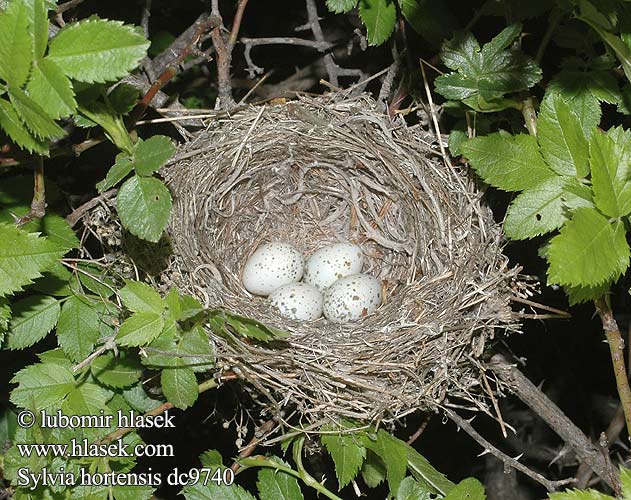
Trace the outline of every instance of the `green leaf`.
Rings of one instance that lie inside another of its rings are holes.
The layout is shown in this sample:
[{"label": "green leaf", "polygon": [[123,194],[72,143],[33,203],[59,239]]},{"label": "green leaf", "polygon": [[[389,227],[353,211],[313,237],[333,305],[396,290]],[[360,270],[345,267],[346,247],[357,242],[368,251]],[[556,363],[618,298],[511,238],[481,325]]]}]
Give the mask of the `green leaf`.
[{"label": "green leaf", "polygon": [[48,144],[36,137],[26,128],[10,103],[4,99],[0,99],[0,126],[13,142],[22,148],[30,152],[35,152],[44,155],[48,155]]},{"label": "green leaf", "polygon": [[443,474],[434,468],[426,458],[409,445],[407,445],[407,453],[408,467],[415,479],[427,487],[432,488],[434,493],[445,495],[451,491],[455,485]]},{"label": "green leaf", "polygon": [[174,320],[167,320],[165,326],[159,336],[149,344],[146,350],[146,356],[143,356],[141,360],[144,365],[159,368],[179,366],[179,360],[177,351],[176,334],[177,328]]},{"label": "green leaf", "polygon": [[219,334],[224,333],[227,325],[238,334],[247,338],[254,338],[258,340],[265,341],[287,338],[290,334],[265,325],[255,320],[227,312],[223,310],[214,310],[209,312],[209,322],[213,330]]},{"label": "green leaf", "polygon": [[623,466],[620,466],[620,478],[623,498],[627,499],[631,499],[631,469],[627,468]]},{"label": "green leaf", "polygon": [[[30,232],[38,232],[47,237],[47,239],[67,251],[80,247],[80,242],[74,231],[63,217],[53,213],[49,213],[42,218],[34,220],[21,227]],[[12,210],[17,213],[17,208]],[[17,215],[23,215],[21,213]]]},{"label": "green leaf", "polygon": [[201,326],[197,326],[184,333],[176,351],[179,356],[178,363],[179,366],[188,366],[195,372],[206,372],[212,369],[215,363],[215,357],[213,349],[208,336]]},{"label": "green leaf", "polygon": [[4,408],[0,414],[0,449],[6,450],[13,441],[16,431],[18,427],[16,414],[8,408]]},{"label": "green leaf", "polygon": [[433,44],[439,46],[454,30],[458,23],[447,6],[442,2],[437,2],[429,0],[399,0],[399,4],[403,15],[417,33]]},{"label": "green leaf", "polygon": [[326,5],[329,11],[337,14],[346,13],[350,11],[357,6],[358,0],[326,0]]},{"label": "green leaf", "polygon": [[113,187],[121,181],[131,173],[134,166],[131,157],[124,153],[120,153],[117,157],[115,163],[108,172],[105,179],[95,185],[100,193],[104,192]]},{"label": "green leaf", "polygon": [[199,460],[203,467],[223,467],[223,459],[221,454],[219,451],[212,449],[204,451],[199,457]]},{"label": "green leaf", "polygon": [[37,363],[20,370],[10,381],[19,385],[11,392],[10,400],[16,405],[20,407],[35,409],[43,409],[61,402],[74,386],[74,378],[71,370],[59,364],[49,363]]},{"label": "green leaf", "polygon": [[19,117],[33,134],[41,139],[57,139],[65,136],[65,131],[58,125],[54,121],[43,108],[21,90],[18,88],[11,88],[8,93],[11,102]]},{"label": "green leaf", "polygon": [[548,271],[549,282],[575,287],[589,287],[596,286],[606,281],[615,280],[627,269],[629,262],[629,246],[626,241],[626,235],[624,224],[620,221],[611,223],[601,214],[593,209],[577,209],[574,214],[573,218],[563,226],[559,234],[551,240],[547,253],[547,258],[550,265]]},{"label": "green leaf", "polygon": [[149,396],[145,390],[142,383],[138,383],[123,391],[123,395],[128,404],[137,411],[145,413],[156,408],[161,405],[162,402]]},{"label": "green leaf", "polygon": [[124,388],[132,386],[139,380],[142,374],[142,367],[135,356],[128,355],[124,352],[120,352],[118,356],[108,352],[100,356],[93,361],[91,365],[91,371],[94,377],[101,383],[107,386],[115,388]]},{"label": "green leaf", "polygon": [[32,283],[34,279],[42,276],[42,272],[46,271],[53,263],[63,255],[64,251],[57,245],[46,239],[20,229],[11,224],[0,223],[0,297],[22,290],[24,286]]},{"label": "green leaf", "polygon": [[[126,153],[132,153],[133,145],[128,132],[122,119],[111,106],[99,101],[92,101],[88,103],[79,103],[78,110],[81,115],[75,116],[75,122],[81,127],[92,126],[91,122],[95,123],[102,127],[107,137],[119,148]],[[90,123],[86,123],[86,119],[76,119],[82,116],[88,119]]]},{"label": "green leaf", "polygon": [[370,45],[379,45],[386,41],[393,32],[396,20],[396,6],[393,0],[360,0],[359,9],[360,18],[367,28],[367,37]]},{"label": "green leaf", "polygon": [[493,186],[506,191],[520,191],[532,188],[556,176],[546,165],[541,155],[535,138],[526,134],[512,135],[500,132],[481,137],[476,137],[468,140],[461,145],[461,150],[479,176],[487,183]]},{"label": "green leaf", "polygon": [[340,433],[341,434],[322,434],[320,438],[322,443],[326,448],[328,452],[331,456],[335,465],[335,471],[340,490],[348,484],[356,477],[366,457],[366,448],[360,444],[359,438],[356,435]]},{"label": "green leaf", "polygon": [[592,135],[590,141],[590,156],[592,172],[592,187],[596,206],[605,214],[612,217],[621,217],[631,213],[631,132],[618,128],[612,128],[607,133],[597,132]]},{"label": "green leaf", "polygon": [[93,304],[88,298],[74,295],[67,299],[62,308],[57,329],[57,333],[58,341],[60,346],[69,358],[76,362],[82,361],[91,354],[98,339],[100,334],[100,323],[99,316]]},{"label": "green leaf", "polygon": [[116,500],[150,500],[151,498],[155,498],[153,494],[155,490],[152,486],[132,485],[126,485],[122,486],[113,486],[112,489],[113,495]]},{"label": "green leaf", "polygon": [[411,477],[406,477],[401,483],[397,492],[396,496],[396,500],[431,500],[430,492],[429,492],[422,487],[422,485],[417,482]]},{"label": "green leaf", "polygon": [[115,283],[107,276],[102,271],[100,266],[89,263],[78,263],[77,266],[78,270],[77,274],[81,285],[101,298],[107,298],[113,295]]},{"label": "green leaf", "polygon": [[44,55],[48,42],[48,37],[49,33],[48,28],[47,6],[45,4],[44,0],[31,0],[29,1],[32,11],[32,15],[30,20],[31,28],[30,30],[33,41],[34,55],[35,60],[41,59]]},{"label": "green leaf", "polygon": [[510,239],[517,240],[529,239],[552,231],[561,227],[567,219],[565,215],[565,206],[563,200],[565,181],[563,177],[553,177],[534,187],[523,192],[513,200],[507,211],[504,227],[505,233]]},{"label": "green leaf", "polygon": [[568,490],[558,493],[549,493],[549,500],[614,500],[614,498],[594,490],[588,489],[590,490]]},{"label": "green leaf", "polygon": [[610,291],[612,284],[611,280],[600,285],[592,287],[569,287],[565,286],[564,289],[568,297],[569,304],[572,306],[583,303],[594,301]]},{"label": "green leaf", "polygon": [[482,48],[471,33],[459,33],[442,47],[441,57],[445,65],[455,71],[438,77],[435,81],[436,91],[449,99],[462,100],[479,94],[485,101],[490,102],[509,93],[529,89],[541,79],[541,69],[533,60],[518,52],[508,48],[521,32],[521,24],[513,24],[506,28]]},{"label": "green leaf", "polygon": [[12,314],[10,306],[7,298],[0,298],[0,345],[2,344],[5,334],[8,330]]},{"label": "green leaf", "polygon": [[408,458],[407,445],[403,442],[382,429],[377,432],[374,440],[366,435],[362,436],[361,443],[368,449],[372,451],[382,459],[386,469],[386,475],[389,487],[391,492],[396,492],[401,482],[405,476],[408,462]]},{"label": "green leaf", "polygon": [[135,106],[140,96],[140,90],[128,84],[120,83],[108,94],[108,100],[115,111],[119,114],[124,115],[130,112]]},{"label": "green leaf", "polygon": [[70,115],[76,111],[77,104],[71,82],[68,78],[55,63],[46,58],[35,62],[27,87],[27,92],[34,102],[44,109],[50,117],[55,119]]},{"label": "green leaf", "polygon": [[160,334],[164,325],[164,321],[160,314],[153,312],[137,312],[125,320],[120,327],[116,338],[117,344],[125,346],[139,346],[148,344]]},{"label": "green leaf", "polygon": [[5,10],[0,12],[0,77],[6,81],[13,88],[21,88],[27,80],[33,58],[33,43],[28,31],[28,9],[24,0],[13,0]]},{"label": "green leaf", "polygon": [[386,470],[385,465],[379,456],[368,449],[366,456],[366,460],[365,460],[361,470],[362,478],[369,488],[375,488],[385,481],[386,477]]},{"label": "green leaf", "polygon": [[198,390],[198,386],[195,374],[191,368],[185,367],[177,368],[166,368],[162,370],[161,377],[161,384],[164,394],[168,401],[178,408],[185,409],[193,405],[197,399],[199,394]]},{"label": "green leaf", "polygon": [[90,83],[98,82],[115,81],[125,76],[138,65],[139,61],[145,56],[149,43],[134,27],[125,25],[121,22],[104,20],[93,17],[79,22],[68,24],[52,39],[49,49],[49,58],[58,65],[67,76],[78,81]]},{"label": "green leaf", "polygon": [[543,101],[537,123],[537,138],[541,148],[542,155],[552,170],[561,175],[585,177],[589,174],[589,147],[588,142],[583,132],[579,119],[559,94],[551,93]]},{"label": "green leaf", "polygon": [[[273,469],[261,468],[258,473],[257,486],[260,500],[303,500],[304,498],[299,485],[297,479],[291,475],[285,472],[272,470]],[[283,462],[277,458],[278,461]]]},{"label": "green leaf", "polygon": [[186,486],[181,493],[188,500],[257,500],[252,495],[240,486],[236,484],[229,485],[223,484],[218,485],[212,482],[205,485],[201,481],[191,486]]},{"label": "green leaf", "polygon": [[157,314],[161,314],[165,307],[165,303],[157,292],[150,285],[137,281],[127,281],[125,286],[118,292],[124,305],[133,312],[152,312]]},{"label": "green leaf", "polygon": [[483,485],[475,478],[467,478],[456,485],[444,499],[445,500],[485,500],[486,498]]},{"label": "green leaf", "polygon": [[41,295],[37,295],[28,297],[17,302],[13,306],[12,317],[7,338],[7,347],[10,349],[23,349],[34,344],[46,336],[55,326],[60,314],[60,306],[58,301],[54,298]]},{"label": "green leaf", "polygon": [[172,142],[167,136],[156,135],[146,140],[140,139],[138,143],[134,146],[134,167],[137,174],[143,176],[150,176],[172,157],[175,152],[175,147]]},{"label": "green leaf", "polygon": [[162,182],[156,178],[133,176],[124,183],[118,192],[117,201],[117,211],[123,225],[134,235],[151,242],[158,242],[168,222],[172,204],[171,194]]}]

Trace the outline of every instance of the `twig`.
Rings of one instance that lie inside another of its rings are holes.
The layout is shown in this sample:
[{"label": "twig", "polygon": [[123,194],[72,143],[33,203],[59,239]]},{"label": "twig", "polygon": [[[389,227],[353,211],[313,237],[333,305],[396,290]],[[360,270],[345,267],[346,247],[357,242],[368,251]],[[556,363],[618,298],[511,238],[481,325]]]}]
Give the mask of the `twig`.
[{"label": "twig", "polygon": [[503,462],[507,466],[514,468],[542,485],[549,491],[556,491],[559,487],[576,482],[575,477],[557,481],[550,480],[520,463],[517,459],[510,457],[495,447],[477,432],[469,422],[461,417],[457,413],[445,408],[448,417],[484,448],[484,451],[491,454]]},{"label": "twig", "polygon": [[84,214],[100,203],[102,200],[107,199],[111,197],[118,191],[114,188],[104,192],[88,201],[83,204],[71,212],[66,218],[66,222],[72,227],[82,218]]},{"label": "twig", "polygon": [[611,356],[616,382],[618,392],[625,416],[627,431],[631,433],[631,389],[627,375],[624,356],[625,351],[624,346],[624,342],[618,325],[615,319],[607,296],[603,296],[595,301],[595,306],[602,323],[610,349]]},{"label": "twig", "polygon": [[330,48],[332,45],[327,42],[322,42],[294,37],[275,37],[253,38],[248,38],[244,37],[239,40],[246,46],[271,45],[288,45],[303,46],[318,49],[323,49]]},{"label": "twig", "polygon": [[571,318],[571,314],[569,312],[561,310],[542,304],[526,299],[514,295],[509,299],[513,302],[516,302],[531,306],[536,309],[544,310],[555,314],[561,317],[567,318]]},{"label": "twig", "polygon": [[273,430],[276,424],[275,420],[268,420],[256,429],[254,435],[245,448],[242,449],[236,461],[230,466],[233,472],[237,473],[241,466],[238,459],[240,459],[251,456],[255,450],[259,443],[261,443],[266,435]]},{"label": "twig", "polygon": [[520,371],[506,360],[503,355],[497,354],[492,357],[490,367],[494,372],[508,387],[512,391],[556,432],[574,451],[579,459],[588,464],[593,471],[615,491],[619,491],[619,479],[611,464],[609,457],[603,456],[600,449],[588,439],[582,431],[539,389]]},{"label": "twig", "polygon": [[141,20],[140,24],[143,29],[146,38],[149,38],[149,21],[151,13],[152,0],[145,0],[145,4],[144,4],[141,16]]},{"label": "twig", "polygon": [[34,175],[34,193],[30,209],[27,214],[21,217],[15,217],[15,223],[17,226],[21,226],[36,219],[44,217],[46,211],[45,190],[44,170],[43,157],[39,155],[36,159],[36,163]]},{"label": "twig", "polygon": [[249,0],[239,0],[235,14],[228,42],[228,51],[232,52],[236,43],[238,36],[243,17],[243,14]]},{"label": "twig", "polygon": [[422,434],[431,420],[433,414],[429,413],[423,420],[416,431],[410,436],[406,442],[409,445],[413,444]]},{"label": "twig", "polygon": [[553,34],[557,27],[561,19],[561,13],[560,9],[555,8],[551,14],[548,21],[548,26],[546,31],[542,39],[535,58],[536,62],[540,64],[543,58],[543,56],[551,39]]},{"label": "twig", "polygon": [[65,12],[75,7],[83,2],[85,0],[71,0],[59,5],[56,10],[55,13],[57,15],[63,14]]},{"label": "twig", "polygon": [[525,124],[528,131],[531,136],[536,137],[537,135],[537,117],[536,112],[534,106],[533,98],[529,97],[522,102],[521,109]]}]

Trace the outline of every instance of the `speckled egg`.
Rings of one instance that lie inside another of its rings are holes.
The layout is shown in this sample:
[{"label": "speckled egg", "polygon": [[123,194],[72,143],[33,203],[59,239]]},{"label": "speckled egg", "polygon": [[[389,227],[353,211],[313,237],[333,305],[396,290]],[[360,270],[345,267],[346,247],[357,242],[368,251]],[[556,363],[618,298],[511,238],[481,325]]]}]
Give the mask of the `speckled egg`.
[{"label": "speckled egg", "polygon": [[242,283],[249,292],[258,295],[266,296],[283,285],[299,281],[303,275],[304,259],[301,253],[290,244],[281,242],[275,242],[262,245],[247,259],[242,274]]},{"label": "speckled egg", "polygon": [[322,316],[323,304],[323,296],[320,290],[306,283],[291,283],[282,286],[270,294],[269,299],[272,305],[279,311],[282,316],[292,319],[307,321],[312,321]]},{"label": "speckled egg", "polygon": [[382,293],[380,280],[365,274],[356,274],[339,279],[336,281],[326,290],[324,295],[323,312],[326,318],[333,322],[341,322],[357,320],[375,311],[382,301]]},{"label": "speckled egg", "polygon": [[322,290],[326,289],[334,283],[338,279],[361,272],[363,264],[363,254],[360,247],[351,243],[338,243],[326,246],[316,251],[306,262],[305,267],[304,282],[308,283]]}]

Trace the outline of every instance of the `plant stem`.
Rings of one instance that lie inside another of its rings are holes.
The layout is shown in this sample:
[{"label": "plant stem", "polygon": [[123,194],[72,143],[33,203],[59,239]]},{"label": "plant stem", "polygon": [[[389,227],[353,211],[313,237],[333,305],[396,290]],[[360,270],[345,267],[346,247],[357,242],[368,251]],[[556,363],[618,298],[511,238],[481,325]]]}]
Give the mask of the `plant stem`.
[{"label": "plant stem", "polygon": [[523,101],[521,109],[524,119],[526,127],[530,135],[536,137],[537,135],[537,118],[532,97],[529,97]]},{"label": "plant stem", "polygon": [[616,383],[626,422],[627,432],[631,434],[631,389],[627,375],[624,356],[624,341],[620,332],[619,327],[615,319],[607,296],[602,296],[594,302],[597,312],[600,317],[605,334],[609,345]]},{"label": "plant stem", "polygon": [[542,39],[535,58],[536,62],[540,64],[546,49],[551,39],[553,34],[557,27],[561,19],[561,13],[560,9],[554,9],[549,19],[548,27]]}]

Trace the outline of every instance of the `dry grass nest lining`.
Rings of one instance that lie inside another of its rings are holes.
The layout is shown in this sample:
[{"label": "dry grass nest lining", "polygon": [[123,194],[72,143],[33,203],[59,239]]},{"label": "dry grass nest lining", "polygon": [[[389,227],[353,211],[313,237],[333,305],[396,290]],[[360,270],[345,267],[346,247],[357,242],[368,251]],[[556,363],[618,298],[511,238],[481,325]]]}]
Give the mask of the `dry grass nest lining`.
[{"label": "dry grass nest lining", "polygon": [[[201,298],[208,307],[220,307],[292,333],[288,341],[270,346],[240,338],[215,340],[220,366],[238,370],[276,411],[289,405],[311,421],[324,416],[344,416],[369,421],[395,419],[417,409],[437,409],[447,395],[479,403],[484,400],[478,359],[495,328],[518,330],[518,323],[509,306],[517,270],[509,269],[502,248],[501,232],[465,172],[443,164],[433,135],[419,127],[408,128],[402,119],[391,120],[379,112],[375,102],[365,95],[350,100],[327,96],[247,109],[211,123],[210,127],[181,148],[175,160],[162,172],[174,195],[174,209],[170,231],[176,256],[167,275],[179,287]],[[251,296],[243,287],[239,276],[246,260],[260,244],[272,241],[288,241],[307,255],[330,242],[351,241],[361,245],[367,259],[364,271],[384,281],[385,302],[376,312],[359,321],[338,325],[322,319],[305,323],[281,318],[263,298]]]}]

